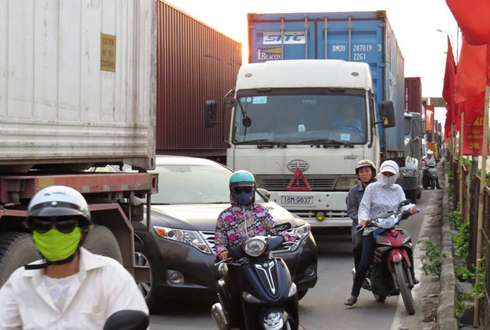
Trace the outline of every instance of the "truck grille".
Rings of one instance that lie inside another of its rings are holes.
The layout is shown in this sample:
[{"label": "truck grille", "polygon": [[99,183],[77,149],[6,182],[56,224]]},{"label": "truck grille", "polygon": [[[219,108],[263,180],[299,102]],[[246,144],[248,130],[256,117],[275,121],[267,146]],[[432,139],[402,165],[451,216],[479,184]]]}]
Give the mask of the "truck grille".
[{"label": "truck grille", "polygon": [[[270,191],[285,191],[293,175],[255,175],[259,182],[259,186]],[[311,186],[313,191],[329,191],[334,190],[335,185],[339,177],[338,175],[305,175],[306,178]],[[299,182],[302,183],[302,180]]]},{"label": "truck grille", "polygon": [[[213,255],[216,251],[215,250],[215,244],[214,231],[200,231],[201,235],[202,235],[213,252]],[[273,251],[276,252],[281,252],[290,251],[292,247],[292,245],[288,245],[290,246],[284,246]],[[286,231],[290,232],[293,230],[288,230]]]}]

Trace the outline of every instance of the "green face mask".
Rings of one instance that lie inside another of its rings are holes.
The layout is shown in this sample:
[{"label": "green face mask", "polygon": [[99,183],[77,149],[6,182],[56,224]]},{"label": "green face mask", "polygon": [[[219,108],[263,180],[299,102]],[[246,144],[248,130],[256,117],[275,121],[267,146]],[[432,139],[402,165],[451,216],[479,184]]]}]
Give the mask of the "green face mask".
[{"label": "green face mask", "polygon": [[45,233],[39,233],[33,230],[33,239],[39,251],[47,260],[52,262],[66,259],[75,252],[81,239],[81,227],[77,227],[71,232],[66,234],[62,233],[55,229],[49,231]]}]

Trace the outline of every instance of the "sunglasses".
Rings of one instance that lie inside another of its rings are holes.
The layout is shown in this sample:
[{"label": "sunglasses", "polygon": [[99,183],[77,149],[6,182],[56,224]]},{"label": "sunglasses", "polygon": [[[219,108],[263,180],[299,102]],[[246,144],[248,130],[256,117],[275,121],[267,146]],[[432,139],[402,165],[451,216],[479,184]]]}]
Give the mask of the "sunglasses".
[{"label": "sunglasses", "polygon": [[49,231],[54,227],[56,229],[60,232],[65,234],[70,233],[75,229],[75,227],[79,226],[79,221],[75,218],[69,218],[55,217],[53,218],[37,218],[32,221],[31,225],[31,229],[39,233],[45,233]]},{"label": "sunglasses", "polygon": [[237,187],[233,189],[233,192],[239,194],[246,193],[248,194],[252,192],[253,190],[253,188],[251,187]]}]

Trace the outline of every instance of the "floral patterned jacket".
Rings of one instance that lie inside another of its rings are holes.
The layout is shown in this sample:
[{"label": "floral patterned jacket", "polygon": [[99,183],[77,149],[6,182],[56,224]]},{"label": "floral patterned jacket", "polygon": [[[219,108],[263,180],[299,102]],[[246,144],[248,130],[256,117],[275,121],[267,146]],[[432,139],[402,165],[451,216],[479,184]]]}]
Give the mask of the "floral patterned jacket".
[{"label": "floral patterned jacket", "polygon": [[[260,205],[255,203],[246,206],[232,203],[232,206],[224,210],[218,217],[215,233],[215,253],[217,257],[229,248],[240,244],[250,237],[258,236],[277,235],[275,228],[276,222],[272,217],[267,209]],[[297,239],[283,231],[281,234],[286,240],[293,241]]]}]

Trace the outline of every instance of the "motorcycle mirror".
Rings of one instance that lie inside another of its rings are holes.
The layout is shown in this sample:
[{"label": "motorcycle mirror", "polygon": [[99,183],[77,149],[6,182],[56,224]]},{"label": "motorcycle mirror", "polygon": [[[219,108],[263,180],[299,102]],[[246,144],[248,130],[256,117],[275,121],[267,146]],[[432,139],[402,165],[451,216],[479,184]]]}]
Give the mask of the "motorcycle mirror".
[{"label": "motorcycle mirror", "polygon": [[400,209],[404,206],[408,205],[412,202],[411,201],[407,199],[401,202],[400,203],[398,207],[398,209]]},{"label": "motorcycle mirror", "polygon": [[149,325],[149,318],[147,314],[141,311],[137,310],[121,310],[114,313],[109,317],[105,323],[103,330],[146,330]]}]

